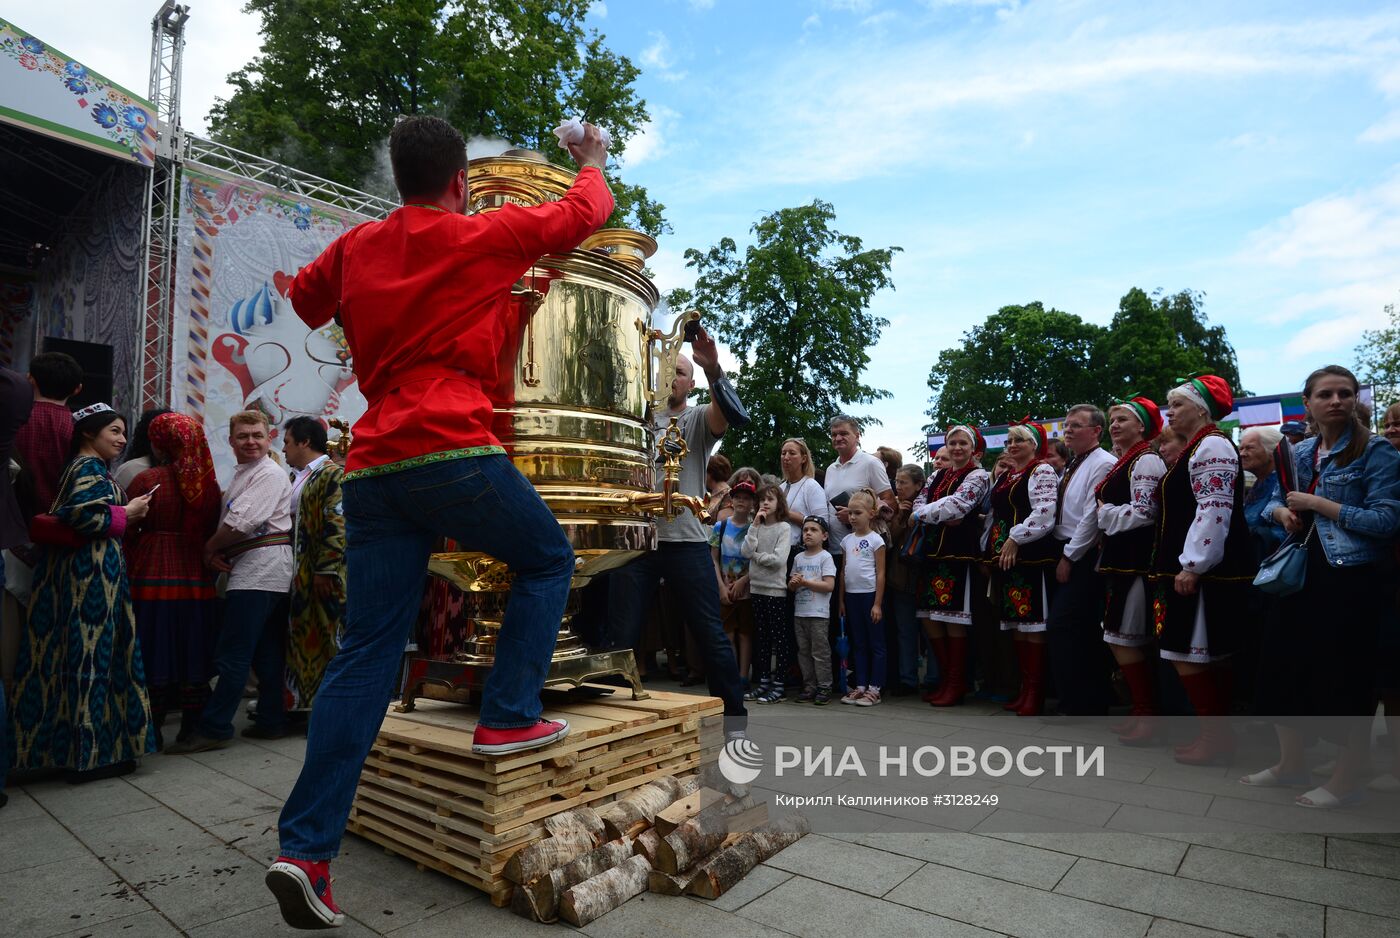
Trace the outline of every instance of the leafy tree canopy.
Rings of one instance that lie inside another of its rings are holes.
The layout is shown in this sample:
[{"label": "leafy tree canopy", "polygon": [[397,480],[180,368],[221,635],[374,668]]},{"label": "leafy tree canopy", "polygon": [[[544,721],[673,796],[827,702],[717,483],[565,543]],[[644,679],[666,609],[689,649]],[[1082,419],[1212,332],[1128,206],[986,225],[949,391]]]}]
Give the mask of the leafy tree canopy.
[{"label": "leafy tree canopy", "polygon": [[742,362],[734,383],[753,420],[747,427],[727,432],[724,447],[733,463],[776,472],[783,438],[802,437],[816,453],[830,445],[826,427],[831,417],[848,407],[890,397],[889,393],[866,383],[863,376],[886,321],[871,313],[868,306],[877,291],[893,287],[889,266],[898,247],[866,249],[861,239],[834,231],[835,213],[831,204],[818,200],[808,205],[771,212],[752,227],[754,242],[741,256],[733,239],[726,237],[708,251],[686,250],[687,265],[698,273],[694,291],[675,290],[667,300],[674,309],[699,308],[707,328],[730,347]]},{"label": "leafy tree canopy", "polygon": [[[497,137],[540,152],[561,165],[572,165],[551,132],[561,118],[579,114],[611,131],[615,156],[649,119],[646,103],[636,95],[637,66],[607,48],[604,36],[583,26],[589,0],[251,0],[244,11],[262,16],[262,51],[246,66],[230,76],[234,95],[216,103],[209,116],[212,132],[219,140],[345,184],[393,196],[387,164],[387,133],[399,115],[432,114],[446,118],[468,136]],[[610,224],[630,226],[656,236],[669,230],[662,205],[650,199],[644,188],[613,182],[618,208]]]}]

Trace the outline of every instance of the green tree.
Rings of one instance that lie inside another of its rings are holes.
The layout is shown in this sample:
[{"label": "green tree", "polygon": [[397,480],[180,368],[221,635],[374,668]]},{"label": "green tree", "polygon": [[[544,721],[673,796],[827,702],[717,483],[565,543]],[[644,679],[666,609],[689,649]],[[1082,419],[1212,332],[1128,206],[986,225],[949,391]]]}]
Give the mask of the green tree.
[{"label": "green tree", "polygon": [[965,333],[961,346],[944,350],[930,371],[928,382],[931,393],[927,432],[938,433],[952,423],[970,421],[982,425],[1003,423],[1026,415],[1043,416],[1061,413],[1072,403],[1097,400],[1103,394],[1094,355],[1105,329],[1066,312],[1046,308],[1038,301],[1022,305],[1004,306],[982,324]]},{"label": "green tree", "polygon": [[828,444],[827,425],[831,417],[848,406],[866,404],[891,396],[861,380],[870,360],[868,350],[876,344],[887,321],[871,313],[868,306],[877,291],[893,287],[889,266],[898,247],[865,249],[861,239],[834,231],[835,212],[829,203],[818,200],[809,205],[779,210],[764,217],[751,228],[755,242],[741,256],[733,239],[726,237],[708,251],[686,250],[687,265],[698,273],[694,291],[674,290],[667,302],[675,309],[698,307],[710,332],[729,346],[742,363],[734,383],[753,420],[747,427],[728,431],[724,447],[735,465],[748,465],[776,473],[783,438],[802,437],[814,451]]},{"label": "green tree", "polygon": [[1096,354],[1105,383],[1098,393],[1105,400],[1134,390],[1161,402],[1179,377],[1206,370],[1220,376],[1241,396],[1245,394],[1241,384],[1236,355],[1223,326],[1210,326],[1203,310],[1203,294],[1189,291],[1151,297],[1134,287],[1121,300],[1117,313],[1102,336]]},{"label": "green tree", "polygon": [[[235,89],[230,99],[217,101],[208,118],[216,139],[342,183],[393,195],[386,157],[387,132],[399,115],[436,114],[449,120],[467,135],[495,137],[538,151],[562,165],[572,165],[550,131],[562,117],[581,114],[611,131],[614,155],[646,124],[649,114],[634,85],[640,70],[628,59],[607,49],[604,36],[582,25],[591,0],[248,0],[245,11],[262,17],[260,54],[228,78]],[[667,231],[663,206],[649,198],[644,188],[612,181],[619,208],[610,223],[623,224],[657,235]]]},{"label": "green tree", "polygon": [[1363,331],[1361,343],[1355,349],[1357,373],[1362,381],[1373,385],[1377,416],[1383,415],[1384,408],[1400,398],[1400,311],[1395,304],[1387,304],[1384,308],[1389,324],[1381,329]]}]

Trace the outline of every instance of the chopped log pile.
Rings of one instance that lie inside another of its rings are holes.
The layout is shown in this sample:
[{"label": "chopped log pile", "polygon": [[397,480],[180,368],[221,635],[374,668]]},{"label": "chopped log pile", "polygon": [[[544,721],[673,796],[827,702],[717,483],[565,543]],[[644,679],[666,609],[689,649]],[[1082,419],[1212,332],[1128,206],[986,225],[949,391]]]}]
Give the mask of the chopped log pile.
[{"label": "chopped log pile", "polygon": [[361,775],[347,830],[417,863],[465,882],[488,893],[496,906],[509,905],[514,883],[537,882],[578,862],[581,881],[617,864],[594,867],[581,863],[606,843],[627,837],[629,857],[636,837],[650,829],[656,814],[697,789],[678,780],[712,759],[722,741],[721,702],[713,698],[653,691],[649,699],[633,701],[621,694],[584,701],[564,700],[546,708],[546,717],[568,719],[572,731],[560,745],[498,757],[471,753],[476,711],[459,705],[420,699],[412,713],[389,712]]},{"label": "chopped log pile", "polygon": [[565,921],[580,928],[642,892],[718,898],[738,883],[755,866],[796,841],[809,830],[808,821],[797,814],[769,823],[766,804],[755,805],[751,796],[737,798],[714,789],[699,787],[699,776],[653,782],[598,812],[610,839],[579,855],[579,827],[560,826],[548,838],[521,849],[506,866],[506,875],[517,883],[512,906],[518,914],[539,922]]}]

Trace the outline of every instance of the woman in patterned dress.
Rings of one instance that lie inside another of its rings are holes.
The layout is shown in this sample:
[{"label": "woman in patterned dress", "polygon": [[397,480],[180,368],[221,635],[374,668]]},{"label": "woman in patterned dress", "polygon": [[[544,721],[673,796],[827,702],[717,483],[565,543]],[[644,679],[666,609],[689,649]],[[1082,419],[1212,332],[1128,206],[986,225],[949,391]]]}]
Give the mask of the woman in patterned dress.
[{"label": "woman in patterned dress", "polygon": [[993,566],[993,600],[999,611],[1002,631],[1014,631],[1021,674],[1020,694],[1003,707],[1022,716],[1038,716],[1043,709],[1047,618],[1056,581],[1054,567],[1062,553],[1061,544],[1051,536],[1056,521],[1059,479],[1051,465],[1045,461],[1049,435],[1041,425],[1026,420],[1010,425],[1005,452],[1010,464],[992,488],[986,555]]},{"label": "woman in patterned dress", "polygon": [[1155,638],[1149,575],[1151,567],[1158,510],[1158,486],[1167,466],[1151,448],[1151,440],[1163,429],[1158,405],[1144,397],[1136,396],[1109,407],[1109,431],[1118,460],[1097,487],[1097,522],[1102,534],[1098,571],[1106,579],[1107,599],[1103,628],[1105,638],[1130,690],[1132,707],[1129,719],[1113,727],[1125,745],[1145,745],[1160,736],[1160,726],[1152,717],[1156,713],[1154,686],[1155,661],[1147,655]]},{"label": "woman in patterned dress", "polygon": [[159,749],[164,747],[160,728],[168,712],[179,709],[182,719],[177,740],[184,740],[192,731],[208,698],[217,628],[214,606],[215,591],[212,575],[203,562],[203,546],[219,524],[220,495],[210,451],[200,422],[181,414],[167,413],[155,417],[147,431],[156,465],[134,476],[129,495],[152,495],[147,516],[127,530],[126,544],[133,604]]},{"label": "woman in patterned dress", "polygon": [[135,769],[135,759],[155,750],[156,741],[144,681],[144,670],[133,617],[121,538],[129,524],[141,521],[148,511],[150,496],[128,500],[109,475],[108,464],[125,448],[125,421],[106,404],[95,404],[76,412],[73,438],[74,456],[65,471],[51,511],[61,523],[88,540],[82,547],[40,546],[26,636],[18,652],[13,715],[14,767],[22,769],[65,768],[70,782],[82,782],[125,774]]},{"label": "woman in patterned dress", "polygon": [[1154,587],[1154,621],[1161,657],[1172,662],[1201,725],[1198,738],[1176,750],[1176,760],[1188,764],[1207,764],[1230,758],[1236,742],[1228,721],[1230,658],[1237,647],[1240,620],[1247,614],[1249,591],[1257,568],[1243,507],[1243,476],[1236,447],[1214,424],[1233,409],[1233,395],[1227,383],[1215,375],[1191,378],[1167,394],[1167,420],[1185,442],[1179,456],[1162,477],[1152,571]]},{"label": "woman in patterned dress", "polygon": [[985,450],[985,441],[975,426],[959,425],[948,428],[940,452],[948,461],[948,466],[933,474],[915,501],[910,514],[923,524],[918,613],[935,656],[942,679],[940,687],[922,698],[933,706],[953,706],[959,704],[967,691],[967,630],[971,623],[974,582],[974,563],[981,561],[981,527],[976,522],[976,514],[991,484],[991,476],[977,461]]}]

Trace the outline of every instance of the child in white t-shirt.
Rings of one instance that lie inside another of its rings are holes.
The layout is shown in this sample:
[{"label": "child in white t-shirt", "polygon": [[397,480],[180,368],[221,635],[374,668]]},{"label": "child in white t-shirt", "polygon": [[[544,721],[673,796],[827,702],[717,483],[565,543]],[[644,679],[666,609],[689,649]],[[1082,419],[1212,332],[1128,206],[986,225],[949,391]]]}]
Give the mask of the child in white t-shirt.
[{"label": "child in white t-shirt", "polygon": [[807,516],[802,523],[802,543],[805,550],[794,558],[787,589],[794,592],[794,626],[797,648],[797,658],[804,685],[802,692],[795,698],[796,702],[811,702],[824,706],[831,700],[831,686],[827,679],[831,672],[830,644],[828,634],[831,595],[836,587],[836,570],[834,560],[824,548],[828,534],[827,521],[819,516]]},{"label": "child in white t-shirt", "polygon": [[885,540],[872,526],[876,520],[877,504],[874,492],[862,488],[851,495],[847,507],[847,514],[852,531],[842,541],[844,558],[842,587],[840,595],[840,613],[844,618],[854,660],[854,686],[840,702],[865,707],[881,703],[880,685],[872,683],[886,673],[886,650],[881,607],[885,583]]}]

